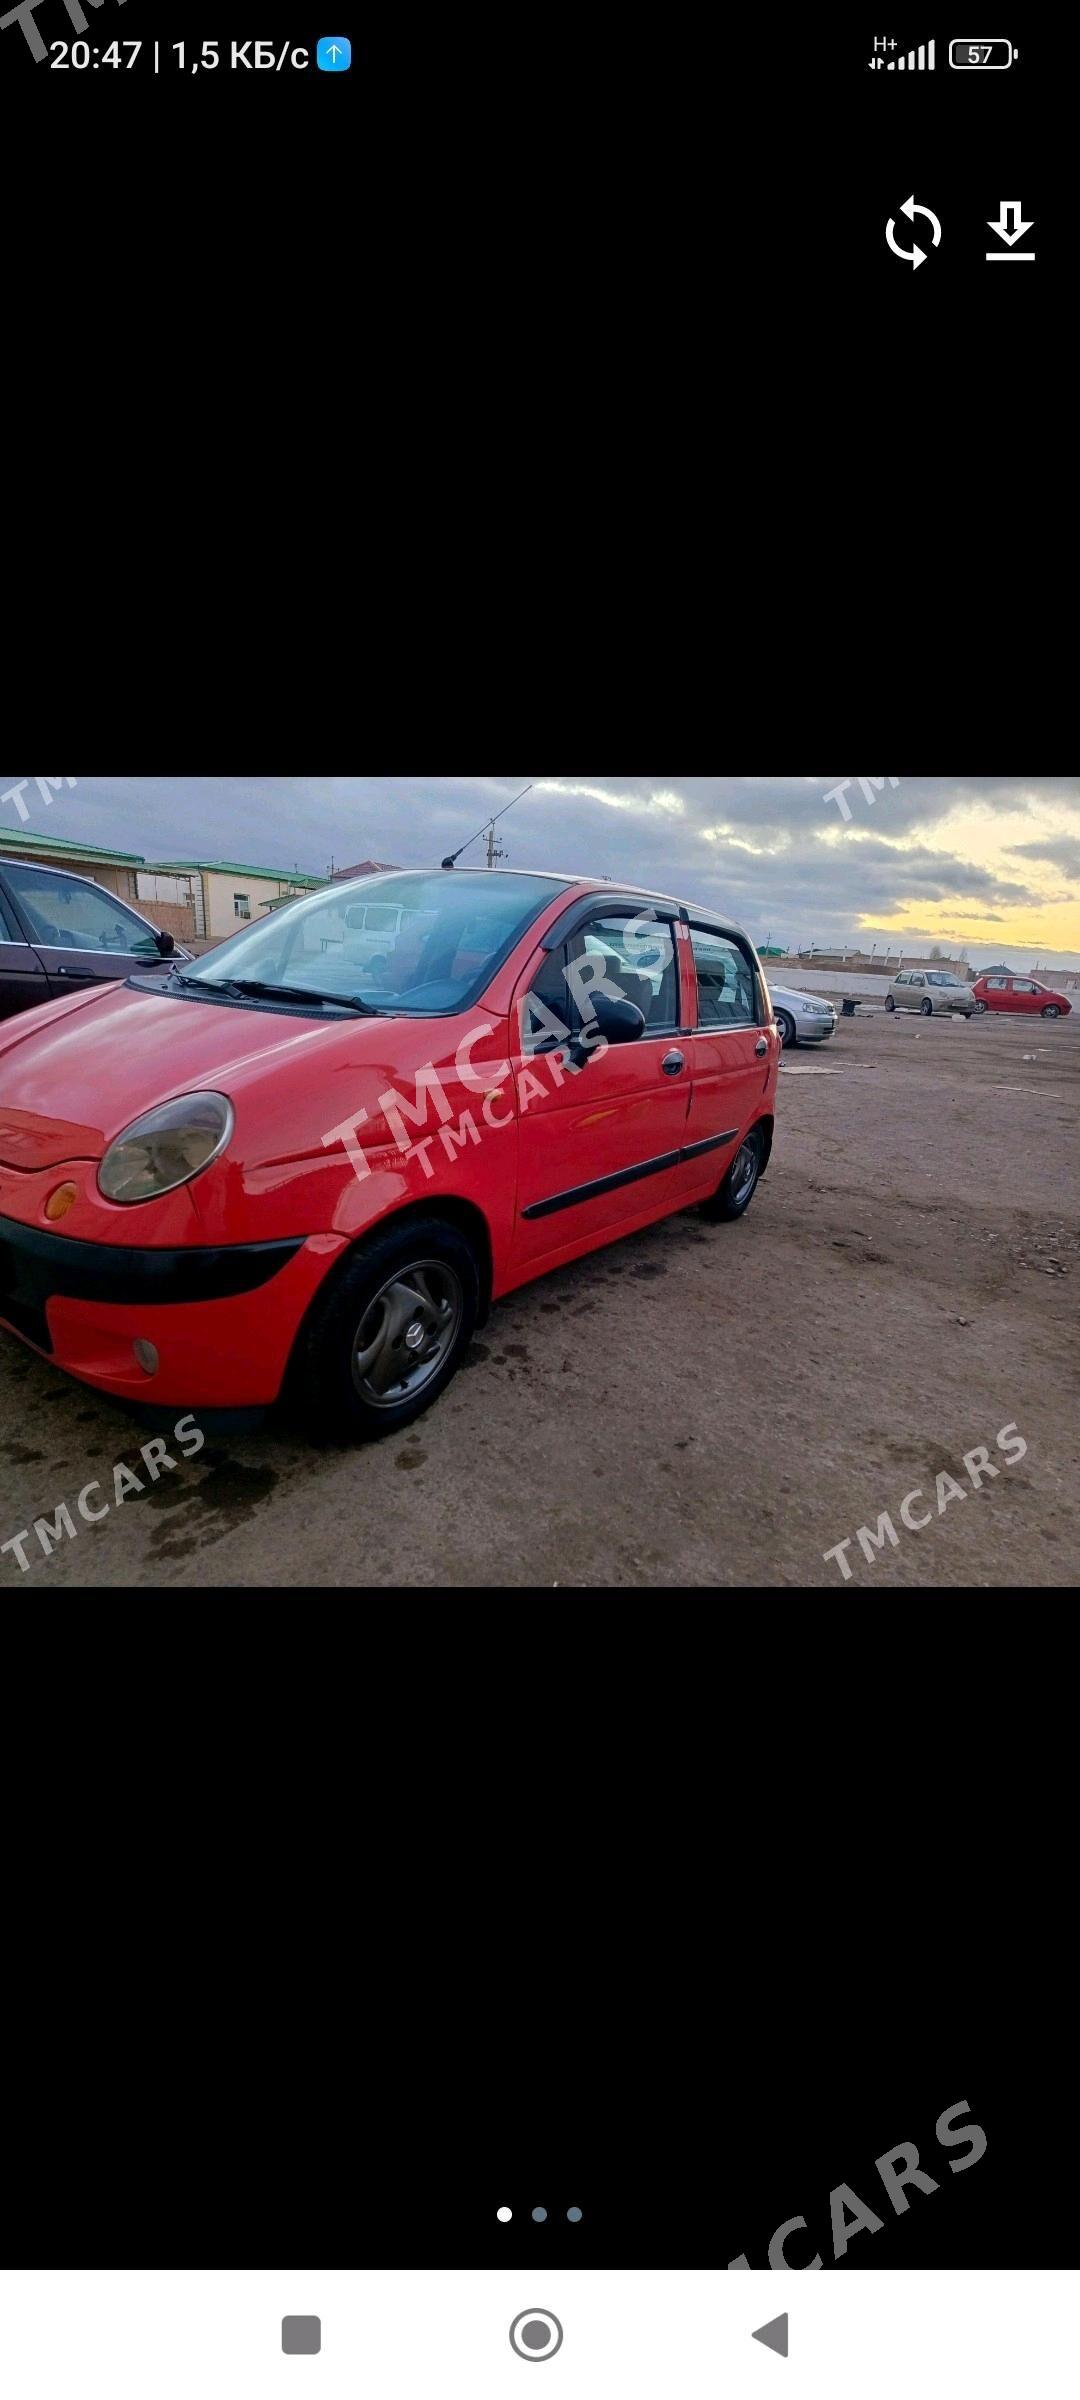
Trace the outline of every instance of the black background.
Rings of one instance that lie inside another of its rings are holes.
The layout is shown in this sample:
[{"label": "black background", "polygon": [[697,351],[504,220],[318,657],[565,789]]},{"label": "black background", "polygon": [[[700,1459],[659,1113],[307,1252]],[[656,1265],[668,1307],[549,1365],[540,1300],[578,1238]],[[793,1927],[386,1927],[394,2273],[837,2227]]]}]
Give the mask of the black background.
[{"label": "black background", "polygon": [[[36,1627],[9,1623],[7,1647],[3,2260],[7,2265],[490,2265],[535,2256],[622,2267],[766,2265],[772,2232],[801,2213],[792,2262],[821,2253],[829,2270],[1075,2265],[1075,2031],[1069,2002],[1068,1705],[1051,1691],[1048,1612],[999,1655],[1008,1596],[921,1595],[879,1612],[751,1594],[491,1598],[347,1594],[73,1598]],[[905,2141],[940,2186],[894,2217],[873,2161]],[[832,2262],[828,2193],[843,2182],[885,2221]],[[985,2155],[954,2176],[933,2127],[963,2100],[988,2139]]]},{"label": "black background", "polygon": [[[951,25],[792,10],[629,18],[624,10],[374,10],[341,26],[355,45],[351,72],[148,74],[152,40],[317,39],[327,22],[285,9],[105,0],[84,39],[145,42],[133,73],[37,66],[17,27],[0,34],[0,99],[19,191],[7,244],[8,322],[19,367],[15,437],[32,514],[20,560],[64,557],[63,610],[79,609],[80,641],[65,644],[64,689],[188,725],[193,706],[228,728],[239,700],[265,732],[287,695],[322,724],[342,655],[391,734],[424,703],[443,738],[450,705],[504,693],[507,673],[560,698],[615,644],[615,688],[646,616],[661,613],[633,686],[665,712],[728,664],[713,619],[731,614],[753,729],[823,688],[845,708],[944,694],[942,723],[975,731],[1037,684],[1039,725],[1065,665],[1073,399],[1067,361],[1078,244],[1073,130],[1080,35],[1048,9],[996,28],[1020,44],[1020,63],[1003,74],[871,74],[874,32],[947,46]],[[885,226],[911,192],[941,217],[943,242],[914,273],[886,248]],[[982,256],[1003,198],[1035,218],[1036,265],[988,266]],[[15,632],[35,678],[47,674],[38,612],[21,607]],[[41,0],[46,37],[71,34],[62,0]]]}]

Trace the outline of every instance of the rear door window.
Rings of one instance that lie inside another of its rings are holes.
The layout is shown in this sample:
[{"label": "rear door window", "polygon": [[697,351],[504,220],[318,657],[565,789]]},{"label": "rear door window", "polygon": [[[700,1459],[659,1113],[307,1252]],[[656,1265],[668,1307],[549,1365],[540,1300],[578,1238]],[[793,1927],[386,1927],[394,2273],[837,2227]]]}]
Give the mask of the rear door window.
[{"label": "rear door window", "polygon": [[723,1029],[752,1025],[760,1021],[757,1008],[756,981],[750,959],[733,940],[691,924],[690,935],[698,982],[698,1020],[700,1028]]}]

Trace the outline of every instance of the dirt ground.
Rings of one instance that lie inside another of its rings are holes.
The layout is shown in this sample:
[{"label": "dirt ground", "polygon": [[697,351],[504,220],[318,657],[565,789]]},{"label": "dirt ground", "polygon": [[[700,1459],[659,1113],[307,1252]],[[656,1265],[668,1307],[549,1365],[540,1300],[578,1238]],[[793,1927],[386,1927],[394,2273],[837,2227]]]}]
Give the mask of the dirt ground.
[{"label": "dirt ground", "polygon": [[[0,1334],[0,1540],[68,1501],[78,1532],[45,1558],[31,1532],[26,1573],[11,1550],[0,1558],[0,1584],[26,1598],[75,1586],[615,1587],[808,1586],[860,1597],[884,1586],[1070,1586],[1080,1573],[1076,1308],[1080,1276],[1080,1012],[1055,1024],[985,1017],[969,1023],[876,1015],[842,1022],[825,1050],[788,1053],[781,1071],[774,1161],[743,1222],[713,1227],[689,1212],[561,1271],[500,1304],[446,1396],[408,1432],[360,1451],[315,1452],[271,1420],[259,1433],[217,1438],[92,1526],[75,1514],[76,1494],[95,1476],[111,1498],[116,1461],[140,1471],[144,1427]],[[856,1533],[885,1512],[899,1538],[866,1556]],[[962,1461],[983,1445],[1000,1471],[975,1490]],[[1009,1465],[995,1436],[1011,1424],[1028,1447]],[[931,1521],[909,1531],[899,1503],[917,1488],[909,1513]],[[849,1580],[827,1551],[848,1539]]]}]

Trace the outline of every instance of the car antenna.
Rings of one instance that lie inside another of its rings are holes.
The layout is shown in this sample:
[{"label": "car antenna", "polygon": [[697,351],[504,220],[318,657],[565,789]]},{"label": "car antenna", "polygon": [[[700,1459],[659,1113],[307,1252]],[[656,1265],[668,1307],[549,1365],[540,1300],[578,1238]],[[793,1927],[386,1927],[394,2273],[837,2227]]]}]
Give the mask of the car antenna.
[{"label": "car antenna", "polygon": [[534,787],[530,784],[490,820],[485,821],[485,825],[479,829],[478,833],[462,844],[456,852],[443,858],[441,863],[444,870],[453,868],[457,860],[472,843],[497,822],[499,818],[511,808]]}]

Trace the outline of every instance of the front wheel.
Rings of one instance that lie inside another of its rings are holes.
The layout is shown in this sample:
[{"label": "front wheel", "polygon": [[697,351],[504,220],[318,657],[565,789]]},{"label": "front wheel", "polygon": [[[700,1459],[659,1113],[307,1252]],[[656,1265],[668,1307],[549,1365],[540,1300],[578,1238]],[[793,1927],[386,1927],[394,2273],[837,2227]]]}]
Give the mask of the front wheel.
[{"label": "front wheel", "polygon": [[986,1013],[988,1004],[982,998],[975,1001],[975,1009],[976,1013]]},{"label": "front wheel", "polygon": [[760,1178],[763,1153],[761,1132],[756,1127],[745,1139],[725,1175],[716,1194],[705,1205],[705,1213],[716,1219],[729,1221],[742,1216],[748,1207]]},{"label": "front wheel", "polygon": [[377,1439],[410,1423],[440,1395],[454,1375],[474,1330],[479,1306],[479,1276],[475,1251],[456,1227],[435,1216],[414,1218],[396,1229],[392,1222],[356,1249],[319,1294],[299,1340],[290,1384],[306,1424],[332,1440]]},{"label": "front wheel", "polygon": [[1061,1012],[1059,1006],[1055,1005],[1048,1005],[1042,1009],[1041,1014],[1044,1019],[1053,1019],[1059,1017]]},{"label": "front wheel", "polygon": [[790,1014],[783,1010],[775,1010],[775,1019],[777,1030],[780,1036],[782,1050],[794,1045],[796,1041],[796,1030],[794,1020]]},{"label": "front wheel", "polygon": [[885,1005],[886,1013],[894,1013],[896,1006],[894,997],[891,993],[886,996]]},{"label": "front wheel", "polygon": [[920,1013],[924,1016],[931,1016],[933,1012],[933,1003],[929,998],[925,998],[920,1005]]}]

